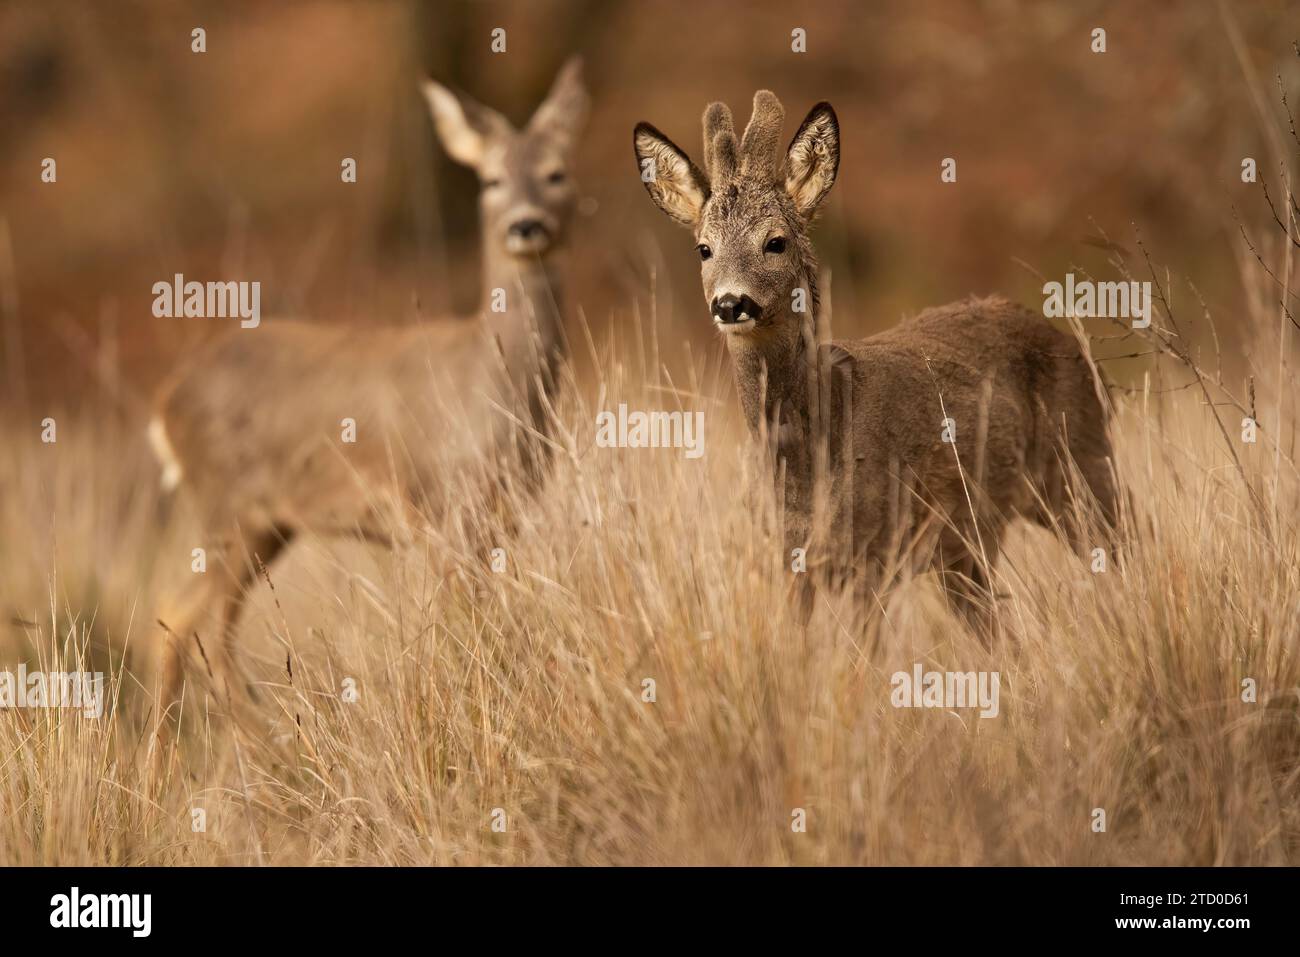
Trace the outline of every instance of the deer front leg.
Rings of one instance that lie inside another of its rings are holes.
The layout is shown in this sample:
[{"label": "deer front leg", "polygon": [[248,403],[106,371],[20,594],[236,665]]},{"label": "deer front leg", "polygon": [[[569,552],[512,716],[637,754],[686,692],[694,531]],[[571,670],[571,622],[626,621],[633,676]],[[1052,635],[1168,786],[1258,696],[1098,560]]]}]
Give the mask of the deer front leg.
[{"label": "deer front leg", "polygon": [[813,577],[816,564],[815,557],[809,554],[810,524],[805,517],[786,515],[783,533],[783,561],[787,572],[791,577],[787,598],[793,608],[800,627],[807,627],[815,607],[816,587]]},{"label": "deer front leg", "polygon": [[[998,620],[995,595],[989,576],[1000,550],[1001,534],[1000,529],[985,529],[980,540],[954,536],[945,540],[935,563],[949,608],[968,625],[986,648],[991,647],[998,633]],[[983,544],[983,555],[977,555],[970,547]]]}]

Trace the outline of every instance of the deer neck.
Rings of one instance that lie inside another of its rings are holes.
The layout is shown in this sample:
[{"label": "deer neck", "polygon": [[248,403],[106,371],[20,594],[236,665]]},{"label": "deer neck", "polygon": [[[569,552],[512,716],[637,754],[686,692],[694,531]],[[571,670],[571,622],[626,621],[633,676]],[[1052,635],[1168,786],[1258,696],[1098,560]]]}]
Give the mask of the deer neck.
[{"label": "deer neck", "polygon": [[758,436],[763,425],[775,431],[795,414],[806,420],[809,401],[809,370],[806,351],[810,343],[805,331],[816,328],[818,297],[816,285],[811,275],[806,275],[801,284],[809,293],[810,313],[795,313],[788,303],[784,308],[784,314],[748,335],[730,335],[726,339],[732,360],[739,399],[751,435]]},{"label": "deer neck", "polygon": [[553,392],[556,372],[563,350],[560,271],[553,251],[544,256],[519,257],[510,255],[496,243],[485,240],[483,248],[483,277],[485,290],[481,310],[481,315],[493,349],[499,352],[503,388],[531,406],[537,406],[539,384],[549,397]]}]

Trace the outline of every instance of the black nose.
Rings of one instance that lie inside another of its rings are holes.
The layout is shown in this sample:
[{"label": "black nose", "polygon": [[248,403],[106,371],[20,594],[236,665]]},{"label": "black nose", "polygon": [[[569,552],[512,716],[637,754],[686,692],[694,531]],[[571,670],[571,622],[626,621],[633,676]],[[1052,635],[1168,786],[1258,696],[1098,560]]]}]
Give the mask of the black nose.
[{"label": "black nose", "polygon": [[547,236],[547,229],[540,220],[532,219],[518,220],[511,224],[508,230],[508,234],[525,238],[531,238],[535,236]]},{"label": "black nose", "polygon": [[757,320],[761,313],[761,307],[745,294],[739,297],[731,294],[727,294],[714,300],[712,304],[712,315],[725,324],[735,323],[743,321],[742,316],[749,319]]}]

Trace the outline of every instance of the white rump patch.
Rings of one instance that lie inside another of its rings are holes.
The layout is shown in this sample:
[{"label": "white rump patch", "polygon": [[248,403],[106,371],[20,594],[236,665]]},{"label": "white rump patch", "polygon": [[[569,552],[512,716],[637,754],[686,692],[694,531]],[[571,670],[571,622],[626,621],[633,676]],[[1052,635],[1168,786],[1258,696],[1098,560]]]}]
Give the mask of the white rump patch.
[{"label": "white rump patch", "polygon": [[162,467],[161,487],[164,492],[170,492],[177,488],[183,478],[183,469],[167,437],[164,424],[161,418],[155,414],[148,423],[147,436],[152,450]]}]

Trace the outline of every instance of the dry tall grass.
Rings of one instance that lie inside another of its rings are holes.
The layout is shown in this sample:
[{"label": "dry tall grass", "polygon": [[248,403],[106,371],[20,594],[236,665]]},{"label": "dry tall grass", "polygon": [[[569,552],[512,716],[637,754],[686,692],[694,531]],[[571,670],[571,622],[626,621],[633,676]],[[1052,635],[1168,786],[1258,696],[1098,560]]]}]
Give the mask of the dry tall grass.
[{"label": "dry tall grass", "polygon": [[[743,864],[1274,864],[1300,861],[1300,550],[1295,529],[1300,490],[1293,466],[1270,445],[1277,432],[1235,449],[1266,510],[1254,503],[1196,392],[1120,396],[1119,469],[1132,490],[1136,521],[1129,560],[1098,575],[1040,530],[1021,531],[999,569],[1006,640],[989,651],[949,616],[932,582],[921,578],[892,592],[876,646],[850,625],[849,598],[823,598],[808,629],[798,627],[783,595],[788,578],[761,478],[717,367],[698,366],[694,381],[671,389],[644,339],[632,333],[601,349],[589,381],[566,392],[554,475],[514,536],[492,535],[508,551],[508,569],[495,575],[461,553],[453,528],[405,529],[409,542],[391,551],[317,539],[299,543],[253,597],[241,633],[265,690],[260,720],[234,728],[215,703],[195,708],[167,777],[149,775],[153,616],[161,594],[183,583],[198,533],[181,513],[165,526],[155,520],[157,474],[134,424],[105,415],[61,418],[57,444],[40,445],[34,428],[5,438],[0,466],[0,551],[7,634],[0,661],[112,670],[112,701],[102,721],[58,710],[0,712],[0,856],[5,864]],[[676,408],[678,397],[705,413],[706,456],[693,462],[677,450],[598,449],[593,443],[596,408]],[[917,662],[929,669],[1001,672],[1001,714],[892,708],[889,676]],[[807,810],[807,833],[791,830],[792,809]],[[1258,683],[1258,702],[1242,701],[1242,679]],[[1093,833],[1093,808],[1107,810],[1106,833]],[[206,809],[207,831],[193,831],[191,809]],[[654,678],[657,701],[643,701],[643,679]],[[344,679],[354,678],[359,698],[343,700]],[[505,833],[492,830],[494,808],[505,812]]]}]

